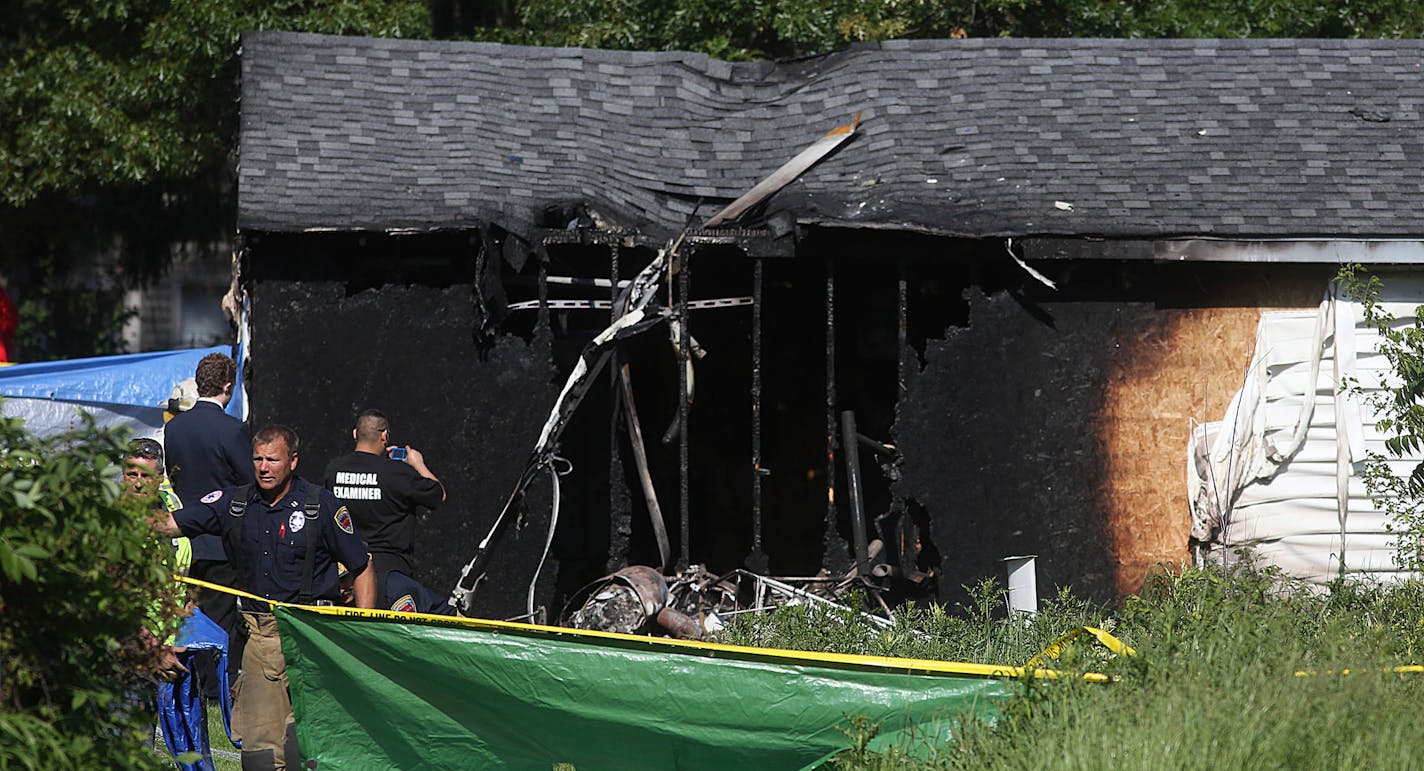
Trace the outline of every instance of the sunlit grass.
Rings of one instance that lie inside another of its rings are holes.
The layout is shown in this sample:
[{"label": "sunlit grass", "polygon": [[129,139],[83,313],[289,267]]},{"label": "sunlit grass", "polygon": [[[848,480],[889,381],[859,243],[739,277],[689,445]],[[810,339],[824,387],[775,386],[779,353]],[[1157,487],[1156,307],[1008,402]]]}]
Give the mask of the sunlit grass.
[{"label": "sunlit grass", "polygon": [[[1002,703],[1002,716],[993,724],[963,725],[955,745],[932,748],[928,758],[851,751],[836,759],[843,769],[939,768],[992,769],[1261,769],[1424,768],[1424,742],[1417,741],[1417,706],[1424,695],[1424,675],[1391,673],[1394,665],[1418,663],[1424,635],[1424,588],[1414,582],[1390,588],[1341,585],[1325,596],[1263,573],[1189,570],[1177,576],[1163,575],[1112,613],[1060,594],[1029,625],[1003,615],[997,587],[980,586],[971,605],[952,612],[934,608],[905,613],[895,631],[884,632],[858,622],[853,615],[798,607],[736,624],[722,640],[748,644],[1021,665],[1061,632],[1082,625],[1105,627],[1138,651],[1136,658],[1118,658],[1095,646],[1075,647],[1057,666],[1069,672],[1100,670],[1120,678],[1109,686],[1072,679],[1021,682],[1018,697]],[[875,729],[848,720],[847,733],[854,741]]]},{"label": "sunlit grass", "polygon": [[[224,727],[220,708],[216,704],[208,706],[207,713],[208,728],[213,759],[217,771],[241,771],[241,765],[238,753],[227,737]],[[171,757],[161,739],[155,738],[155,752],[165,759]]]}]

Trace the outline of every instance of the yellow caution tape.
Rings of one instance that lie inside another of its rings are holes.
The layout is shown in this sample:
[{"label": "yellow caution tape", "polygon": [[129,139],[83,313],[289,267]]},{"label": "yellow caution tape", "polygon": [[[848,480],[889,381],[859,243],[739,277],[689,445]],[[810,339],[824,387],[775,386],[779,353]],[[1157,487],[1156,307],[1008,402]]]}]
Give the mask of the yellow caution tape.
[{"label": "yellow caution tape", "polygon": [[[950,675],[1001,678],[1059,679],[1063,675],[1057,671],[1033,666],[1033,661],[1025,667],[889,657],[742,646],[687,640],[456,616],[448,616],[336,606],[313,606],[268,600],[240,590],[184,576],[174,576],[178,581],[283,607],[294,608],[325,615],[359,619],[374,619],[471,628],[496,633],[503,632],[572,638],[597,639],[644,645],[656,648],[678,648],[701,652],[714,657],[719,653],[794,663],[801,662],[886,670],[911,674]],[[1100,683],[1110,682],[1112,678],[1101,673],[1087,673],[1082,676],[1085,681]]]},{"label": "yellow caution tape", "polygon": [[1364,670],[1352,670],[1347,668],[1338,671],[1330,670],[1321,671],[1309,670],[1302,670],[1294,672],[1295,677],[1307,677],[1319,675],[1339,675],[1346,676],[1363,672],[1388,672],[1402,674],[1411,674],[1424,673],[1424,665],[1401,665],[1390,668],[1378,670],[1374,669]]},{"label": "yellow caution tape", "polygon": [[1086,633],[1092,635],[1096,640],[1115,654],[1135,657],[1136,653],[1132,648],[1104,630],[1093,627],[1085,626],[1069,632],[1057,639],[1037,655],[1028,661],[1025,666],[1030,667],[1044,663],[1043,659],[1057,659],[1067,647],[1067,643],[1082,634]]}]

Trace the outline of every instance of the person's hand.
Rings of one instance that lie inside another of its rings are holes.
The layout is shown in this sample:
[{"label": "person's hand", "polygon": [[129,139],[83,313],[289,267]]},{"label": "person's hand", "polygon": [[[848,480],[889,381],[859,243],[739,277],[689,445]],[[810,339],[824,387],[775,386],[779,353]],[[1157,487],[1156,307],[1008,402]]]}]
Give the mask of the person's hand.
[{"label": "person's hand", "polygon": [[[427,467],[424,462],[423,454],[413,447],[406,446],[406,457],[404,462],[409,465],[422,477],[439,482],[438,478]],[[445,499],[444,486],[441,483],[442,493],[442,503]],[[387,448],[388,456],[390,451],[394,446]]]},{"label": "person's hand", "polygon": [[159,654],[155,668],[154,673],[159,679],[169,682],[174,681],[189,671],[179,660],[177,654],[187,650],[186,646],[169,646],[165,645]]},{"label": "person's hand", "polygon": [[[423,458],[423,454],[412,446],[404,446],[407,454],[403,462],[418,469],[424,466]],[[390,451],[399,446],[397,445],[391,445],[386,448],[387,455],[389,458]]]}]

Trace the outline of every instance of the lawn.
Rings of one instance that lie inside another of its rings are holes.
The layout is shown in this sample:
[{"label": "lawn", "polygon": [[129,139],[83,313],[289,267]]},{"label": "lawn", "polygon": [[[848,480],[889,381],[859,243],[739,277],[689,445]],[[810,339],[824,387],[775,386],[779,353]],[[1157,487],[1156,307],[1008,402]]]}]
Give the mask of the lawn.
[{"label": "lawn", "polygon": [[1137,650],[1134,657],[1115,657],[1096,645],[1072,649],[1059,665],[1065,672],[1102,671],[1119,679],[1101,686],[1071,678],[1055,681],[1024,681],[996,724],[965,724],[954,746],[937,747],[919,757],[849,752],[837,759],[842,769],[939,768],[994,769],[1325,769],[1424,768],[1424,743],[1418,740],[1417,708],[1424,696],[1424,674],[1393,672],[1395,665],[1419,663],[1424,633],[1424,588],[1414,582],[1386,588],[1341,584],[1326,596],[1263,573],[1189,570],[1179,575],[1161,575],[1117,610],[1098,609],[1064,594],[1049,602],[1029,625],[1002,617],[995,586],[979,587],[976,602],[954,614],[935,608],[904,612],[896,631],[882,632],[856,623],[853,616],[828,617],[806,608],[784,609],[774,616],[737,625],[725,641],[774,646],[1000,663],[1024,663],[1059,633],[1084,624],[1105,628]]}]

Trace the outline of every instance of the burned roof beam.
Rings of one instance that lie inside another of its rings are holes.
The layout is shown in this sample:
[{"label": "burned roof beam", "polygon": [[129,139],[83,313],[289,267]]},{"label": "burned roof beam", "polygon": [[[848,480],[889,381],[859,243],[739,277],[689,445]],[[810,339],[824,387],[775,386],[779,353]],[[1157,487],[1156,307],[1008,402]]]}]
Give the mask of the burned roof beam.
[{"label": "burned roof beam", "polygon": [[[750,257],[790,257],[794,252],[794,245],[789,238],[778,238],[776,233],[768,228],[723,227],[714,229],[689,228],[682,240],[690,245],[735,245]],[[573,229],[546,229],[539,232],[536,239],[547,246],[560,245],[594,245],[656,248],[664,245],[666,240],[636,230],[618,229],[577,228]]]}]

